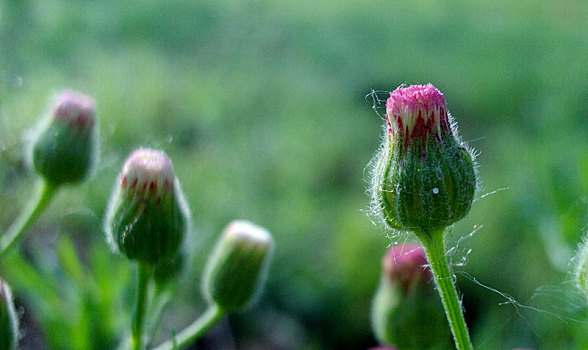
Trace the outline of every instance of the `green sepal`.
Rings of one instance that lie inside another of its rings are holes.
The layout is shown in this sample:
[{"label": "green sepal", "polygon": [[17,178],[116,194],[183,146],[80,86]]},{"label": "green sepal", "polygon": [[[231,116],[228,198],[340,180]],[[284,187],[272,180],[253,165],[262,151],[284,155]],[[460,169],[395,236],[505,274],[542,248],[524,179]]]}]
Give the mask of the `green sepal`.
[{"label": "green sepal", "polygon": [[403,350],[442,349],[450,348],[451,336],[440,300],[436,294],[432,284],[422,283],[405,294],[400,285],[383,278],[373,299],[371,315],[372,329],[376,338],[380,344],[393,345]]},{"label": "green sepal", "polygon": [[130,259],[153,265],[172,258],[177,254],[185,233],[188,223],[188,214],[182,201],[178,199],[179,187],[175,186],[174,191],[165,193],[158,197],[145,198],[140,196],[127,195],[122,190],[114,194],[114,201],[110,209],[107,221],[107,229],[108,241],[118,250]]},{"label": "green sepal", "polygon": [[390,228],[402,230],[419,230],[428,232],[448,226],[466,216],[470,209],[474,198],[476,187],[476,174],[472,155],[465,148],[461,147],[452,136],[441,139],[429,137],[423,145],[420,139],[403,146],[404,141],[400,138],[394,139],[389,137],[381,152],[374,174],[374,201],[385,222]]},{"label": "green sepal", "polygon": [[96,162],[97,154],[97,137],[95,129],[87,130],[72,130],[72,127],[62,120],[53,120],[47,126],[37,137],[32,148],[32,160],[35,170],[48,182],[54,185],[61,185],[67,183],[76,183],[82,181],[90,172]]}]

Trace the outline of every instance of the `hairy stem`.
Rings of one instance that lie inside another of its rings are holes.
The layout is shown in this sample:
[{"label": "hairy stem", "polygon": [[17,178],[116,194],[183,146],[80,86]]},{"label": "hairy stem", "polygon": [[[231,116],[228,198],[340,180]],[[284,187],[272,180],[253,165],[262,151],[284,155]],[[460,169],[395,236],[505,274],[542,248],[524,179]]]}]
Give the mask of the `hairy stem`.
[{"label": "hairy stem", "polygon": [[189,345],[195,341],[219,321],[225,314],[225,312],[215,304],[211,304],[208,308],[202,315],[191,324],[179,333],[178,335],[155,348],[154,350],[166,350],[181,349]]},{"label": "hairy stem", "polygon": [[58,187],[48,183],[46,181],[42,181],[36,198],[29,203],[27,207],[15,221],[5,234],[0,239],[0,262],[15,244],[21,240],[27,230],[31,225],[39,216],[51,201]]},{"label": "hairy stem", "polygon": [[138,263],[137,280],[137,285],[136,306],[132,321],[132,346],[133,350],[143,350],[143,329],[144,329],[147,299],[149,282],[152,272],[152,268],[144,263]]},{"label": "hairy stem", "polygon": [[444,229],[424,233],[419,231],[417,234],[421,241],[427,256],[436,285],[444,307],[445,311],[454,339],[457,350],[472,350],[473,348],[469,335],[463,314],[461,305],[447,258],[444,236]]}]

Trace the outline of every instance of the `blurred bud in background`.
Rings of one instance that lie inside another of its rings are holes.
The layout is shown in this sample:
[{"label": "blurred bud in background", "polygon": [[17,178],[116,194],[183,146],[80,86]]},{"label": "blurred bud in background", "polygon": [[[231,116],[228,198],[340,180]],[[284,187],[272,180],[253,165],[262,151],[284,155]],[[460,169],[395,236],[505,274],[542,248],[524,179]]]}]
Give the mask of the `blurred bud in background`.
[{"label": "blurred bud in background", "polygon": [[441,302],[434,288],[431,274],[427,266],[427,260],[423,249],[420,245],[412,244],[401,244],[388,249],[382,261],[382,272],[381,281],[373,300],[371,316],[372,322],[372,329],[380,344],[395,346],[402,350],[443,349],[451,348],[451,337]]},{"label": "blurred bud in background", "polygon": [[226,227],[207,262],[203,280],[203,291],[210,303],[215,303],[224,311],[231,312],[240,310],[253,303],[263,288],[274,247],[274,240],[270,233],[263,228],[246,221],[233,221]]},{"label": "blurred bud in background", "polygon": [[49,183],[56,186],[68,183],[81,182],[91,171],[97,162],[98,154],[96,117],[95,116],[95,105],[92,98],[79,92],[71,90],[65,90],[57,96],[49,116],[39,128],[39,131],[32,143],[32,162],[35,170]]}]

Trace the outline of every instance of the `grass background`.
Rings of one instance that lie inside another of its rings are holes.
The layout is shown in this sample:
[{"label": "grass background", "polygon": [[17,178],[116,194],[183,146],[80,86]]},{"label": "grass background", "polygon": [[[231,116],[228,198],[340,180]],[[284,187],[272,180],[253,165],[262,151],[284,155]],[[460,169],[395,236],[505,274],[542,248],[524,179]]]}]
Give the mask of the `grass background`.
[{"label": "grass background", "polygon": [[[372,90],[392,90],[401,84],[432,83],[444,93],[464,139],[479,152],[481,194],[507,188],[476,202],[469,216],[452,229],[451,245],[478,226],[484,227],[460,244],[454,256],[458,279],[473,340],[478,349],[585,349],[588,345],[586,298],[577,293],[572,280],[573,256],[586,231],[588,219],[588,3],[581,1],[382,1],[221,0],[212,2],[179,1],[56,1],[4,0],[0,5],[0,193],[0,227],[6,228],[32,194],[35,178],[22,155],[27,132],[47,109],[49,98],[63,88],[73,88],[92,95],[97,100],[101,131],[101,163],[91,181],[64,190],[34,228],[23,250],[26,260],[16,256],[2,266],[3,275],[14,287],[25,323],[25,347],[79,349],[112,347],[118,335],[127,328],[133,265],[109,253],[100,227],[108,198],[123,159],[137,146],[163,148],[171,157],[193,213],[192,266],[178,284],[177,295],[162,324],[163,338],[189,322],[203,308],[198,286],[202,265],[215,238],[231,219],[248,219],[268,228],[276,236],[277,250],[266,290],[258,306],[226,320],[201,343],[201,349],[363,349],[375,344],[369,325],[369,306],[379,278],[379,261],[390,241],[362,210],[368,206],[366,165],[379,145],[382,120],[371,110],[371,100],[363,98]],[[481,287],[473,279],[511,297]],[[83,264],[76,267],[74,255],[82,256]],[[94,303],[113,309],[104,314]],[[95,282],[88,292],[88,278]]]}]

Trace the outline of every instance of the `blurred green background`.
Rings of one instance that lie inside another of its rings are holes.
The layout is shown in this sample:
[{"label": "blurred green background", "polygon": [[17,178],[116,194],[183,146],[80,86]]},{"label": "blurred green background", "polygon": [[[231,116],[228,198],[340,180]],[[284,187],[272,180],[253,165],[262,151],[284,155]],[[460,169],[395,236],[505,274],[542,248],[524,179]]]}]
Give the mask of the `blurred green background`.
[{"label": "blurred green background", "polygon": [[[46,110],[51,96],[66,87],[89,93],[97,100],[101,130],[101,162],[92,180],[64,190],[32,230],[22,251],[27,260],[17,258],[1,267],[3,275],[14,286],[24,325],[23,348],[107,348],[128,327],[133,274],[133,265],[109,252],[100,229],[108,197],[124,158],[137,146],[163,148],[171,157],[193,213],[194,235],[190,242],[193,264],[178,284],[176,299],[166,313],[160,337],[166,337],[192,320],[204,307],[199,291],[200,270],[214,240],[231,219],[248,219],[266,227],[276,236],[277,250],[264,295],[256,307],[227,319],[201,342],[199,349],[364,349],[375,344],[369,325],[369,306],[379,279],[381,256],[392,240],[366,216],[368,165],[380,142],[382,120],[371,108],[370,90],[392,90],[401,84],[432,83],[443,92],[464,140],[479,152],[480,195],[505,188],[476,202],[469,216],[452,229],[450,244],[483,225],[473,236],[462,241],[452,255],[471,333],[477,349],[588,349],[588,307],[574,287],[571,260],[586,231],[588,216],[588,1],[547,1],[424,1],[349,0],[85,1],[3,0],[0,4],[0,225],[5,230],[32,194],[36,176],[28,169],[23,152],[27,132]],[[91,299],[115,309],[104,315],[83,297],[90,275],[97,286]],[[79,254],[85,264],[72,269],[71,254]],[[87,337],[105,339],[90,344]],[[474,279],[498,291],[481,287]]]}]

